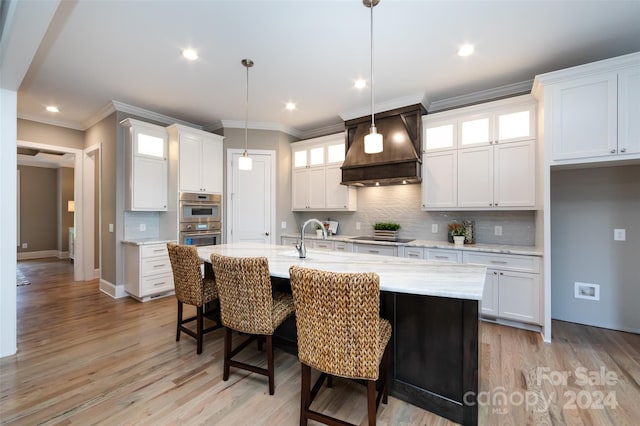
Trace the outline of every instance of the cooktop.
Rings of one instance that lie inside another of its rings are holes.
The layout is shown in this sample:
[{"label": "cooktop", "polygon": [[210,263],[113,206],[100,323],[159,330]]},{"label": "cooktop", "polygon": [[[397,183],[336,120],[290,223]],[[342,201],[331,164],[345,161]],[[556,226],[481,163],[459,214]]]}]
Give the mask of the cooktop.
[{"label": "cooktop", "polygon": [[405,239],[399,238],[393,241],[378,238],[371,236],[360,236],[351,238],[353,240],[371,241],[390,242],[403,243],[407,243],[415,240],[413,239]]}]

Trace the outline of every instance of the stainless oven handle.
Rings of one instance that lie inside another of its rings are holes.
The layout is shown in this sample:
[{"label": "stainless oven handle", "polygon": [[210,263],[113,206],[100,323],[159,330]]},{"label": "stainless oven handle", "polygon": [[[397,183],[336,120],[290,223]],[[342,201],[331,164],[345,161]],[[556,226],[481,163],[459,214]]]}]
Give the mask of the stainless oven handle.
[{"label": "stainless oven handle", "polygon": [[181,232],[181,235],[185,237],[202,236],[217,235],[221,235],[221,232],[217,232],[197,231],[195,232]]}]

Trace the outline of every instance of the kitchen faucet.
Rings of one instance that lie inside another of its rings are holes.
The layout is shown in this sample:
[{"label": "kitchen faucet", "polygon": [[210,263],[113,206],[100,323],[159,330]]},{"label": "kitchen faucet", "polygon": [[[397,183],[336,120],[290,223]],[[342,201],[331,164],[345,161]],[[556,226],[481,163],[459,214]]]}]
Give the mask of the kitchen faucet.
[{"label": "kitchen faucet", "polygon": [[323,235],[323,239],[327,239],[327,233],[323,223],[317,219],[313,218],[305,221],[301,229],[301,233],[300,244],[295,246],[298,252],[300,258],[306,258],[305,235],[305,228],[309,223],[314,222],[320,225]]}]

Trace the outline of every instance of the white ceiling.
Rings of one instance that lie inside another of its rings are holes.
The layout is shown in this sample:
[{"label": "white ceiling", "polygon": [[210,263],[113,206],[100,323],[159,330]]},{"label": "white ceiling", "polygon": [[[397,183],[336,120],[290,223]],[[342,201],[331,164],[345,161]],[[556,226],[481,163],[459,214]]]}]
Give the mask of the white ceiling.
[{"label": "white ceiling", "polygon": [[[223,121],[245,124],[245,68],[239,63],[244,57],[253,59],[256,65],[250,70],[249,119],[251,128],[270,123],[302,134],[341,124],[344,119],[370,114],[370,91],[353,89],[353,80],[370,77],[370,13],[361,0],[323,1],[214,1],[66,1],[62,2],[18,92],[18,117],[80,129],[87,129],[113,100],[209,128]],[[375,97],[377,109],[421,102],[427,107],[435,101],[531,80],[538,74],[640,50],[640,1],[420,1],[382,0],[374,10]],[[467,59],[456,56],[458,46],[466,42],[475,43],[476,53]],[[201,59],[191,63],[180,56],[182,48],[197,48]],[[54,115],[43,110],[46,104],[56,104],[62,112]],[[286,101],[296,102],[299,110],[291,112],[283,109]]]}]

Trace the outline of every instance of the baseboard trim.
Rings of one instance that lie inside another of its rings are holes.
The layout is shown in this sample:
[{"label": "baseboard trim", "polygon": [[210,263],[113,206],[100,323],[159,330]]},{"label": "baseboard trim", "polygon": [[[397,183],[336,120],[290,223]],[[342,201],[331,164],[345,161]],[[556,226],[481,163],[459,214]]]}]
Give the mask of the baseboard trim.
[{"label": "baseboard trim", "polygon": [[56,258],[60,258],[61,252],[57,250],[42,250],[44,251],[22,252],[17,252],[17,260],[25,260],[45,258],[55,257]]},{"label": "baseboard trim", "polygon": [[99,288],[102,292],[115,299],[123,298],[128,296],[124,289],[124,286],[117,286],[103,279],[100,279],[100,284]]}]

